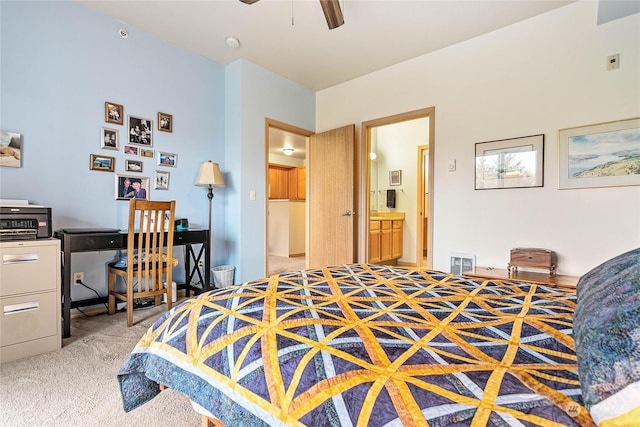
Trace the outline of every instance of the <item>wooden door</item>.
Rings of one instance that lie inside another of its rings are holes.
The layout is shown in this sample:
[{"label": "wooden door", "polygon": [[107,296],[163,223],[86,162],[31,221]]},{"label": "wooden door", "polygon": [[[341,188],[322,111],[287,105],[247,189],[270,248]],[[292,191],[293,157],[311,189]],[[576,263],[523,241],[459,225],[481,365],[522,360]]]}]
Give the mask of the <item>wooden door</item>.
[{"label": "wooden door", "polygon": [[355,239],[354,162],[355,125],[349,125],[345,127],[316,134],[310,137],[307,161],[308,205],[308,233],[307,268],[313,268],[353,262],[355,253]]}]

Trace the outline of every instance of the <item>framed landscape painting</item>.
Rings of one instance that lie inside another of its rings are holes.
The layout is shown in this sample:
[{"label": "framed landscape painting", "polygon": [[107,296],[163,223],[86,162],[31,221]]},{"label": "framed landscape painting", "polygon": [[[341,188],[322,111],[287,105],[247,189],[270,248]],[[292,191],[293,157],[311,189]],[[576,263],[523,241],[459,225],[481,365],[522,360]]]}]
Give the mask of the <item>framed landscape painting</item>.
[{"label": "framed landscape painting", "polygon": [[115,157],[98,155],[96,154],[90,154],[90,170],[104,171],[109,172],[114,172],[115,166]]},{"label": "framed landscape painting", "polygon": [[544,134],[527,136],[479,143],[475,143],[475,190],[539,187],[543,187]]},{"label": "framed landscape painting", "polygon": [[640,118],[630,119],[563,129],[559,131],[558,145],[559,149],[559,189],[568,189],[617,186],[640,185]]}]

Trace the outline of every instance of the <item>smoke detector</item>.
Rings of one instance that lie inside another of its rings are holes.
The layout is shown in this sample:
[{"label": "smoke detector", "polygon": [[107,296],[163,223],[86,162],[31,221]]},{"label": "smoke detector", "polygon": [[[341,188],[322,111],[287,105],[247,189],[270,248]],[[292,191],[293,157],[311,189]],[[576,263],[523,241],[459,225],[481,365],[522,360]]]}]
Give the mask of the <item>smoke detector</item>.
[{"label": "smoke detector", "polygon": [[119,32],[119,33],[121,37],[126,39],[128,36],[128,31],[124,29],[120,29]]},{"label": "smoke detector", "polygon": [[225,39],[225,43],[232,48],[236,49],[237,48],[240,46],[240,42],[238,38],[231,36],[230,36]]}]

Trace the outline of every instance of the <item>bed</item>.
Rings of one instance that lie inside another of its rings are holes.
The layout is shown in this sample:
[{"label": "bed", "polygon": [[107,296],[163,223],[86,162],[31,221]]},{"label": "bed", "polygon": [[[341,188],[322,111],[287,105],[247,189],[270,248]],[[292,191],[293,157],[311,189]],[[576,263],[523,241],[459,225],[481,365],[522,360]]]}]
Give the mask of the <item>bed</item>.
[{"label": "bed", "polygon": [[576,304],[575,289],[505,281],[484,280],[419,269],[362,264],[353,264],[285,273],[206,293],[187,300],[158,319],[130,354],[118,374],[124,410],[129,412],[153,398],[167,386],[191,401],[196,410],[209,419],[230,427],[267,425],[358,426],[426,425],[437,426],[586,426],[595,425],[582,400],[574,345],[572,320]]}]

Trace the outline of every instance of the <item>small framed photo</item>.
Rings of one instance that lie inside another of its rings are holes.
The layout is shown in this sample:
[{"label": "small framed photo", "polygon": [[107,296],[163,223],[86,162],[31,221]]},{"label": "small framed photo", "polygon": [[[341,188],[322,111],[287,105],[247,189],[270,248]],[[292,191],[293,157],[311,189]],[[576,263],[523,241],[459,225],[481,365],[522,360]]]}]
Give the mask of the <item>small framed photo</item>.
[{"label": "small framed photo", "polygon": [[116,200],[127,200],[133,198],[149,200],[149,177],[143,177],[127,175],[116,175],[115,184],[115,196]]},{"label": "small framed photo", "polygon": [[142,172],[143,170],[143,165],[142,161],[136,160],[131,160],[127,159],[126,161],[125,159],[125,170],[131,172]]},{"label": "small framed photo", "polygon": [[115,168],[115,157],[105,156],[94,154],[90,154],[90,170],[93,170],[109,172],[114,172]]},{"label": "small framed photo", "polygon": [[157,157],[157,161],[159,166],[173,167],[177,167],[177,154],[158,151]]},{"label": "small framed photo", "polygon": [[22,135],[18,133],[2,131],[0,131],[0,166],[20,168],[22,165]]},{"label": "small framed photo", "polygon": [[402,170],[395,170],[389,172],[389,182],[390,186],[397,186],[401,185],[402,180],[401,171]]},{"label": "small framed photo", "polygon": [[158,130],[161,131],[168,132],[172,132],[172,123],[173,125],[172,115],[160,112],[158,112]]},{"label": "small framed photo", "polygon": [[169,186],[169,179],[170,173],[167,171],[162,171],[156,170],[154,174],[154,189],[163,190],[168,190]]},{"label": "small framed photo", "polygon": [[141,157],[154,158],[154,150],[150,149],[142,148],[140,150],[140,155]]},{"label": "small framed photo", "polygon": [[116,129],[114,129],[103,127],[101,129],[101,148],[106,149],[119,150],[119,131]]},{"label": "small framed photo", "polygon": [[475,190],[543,187],[544,134],[478,143],[475,144]]},{"label": "small framed photo", "polygon": [[559,150],[559,189],[574,189],[585,188],[640,185],[640,118],[635,118],[583,126],[559,130],[558,146]]},{"label": "small framed photo", "polygon": [[123,115],[124,109],[122,105],[121,105],[106,101],[105,104],[105,121],[108,123],[112,123],[122,125],[123,123]]},{"label": "small framed photo", "polygon": [[129,124],[129,137],[128,142],[131,144],[136,144],[150,147],[153,145],[152,142],[152,120],[130,115],[128,116]]},{"label": "small framed photo", "polygon": [[134,156],[138,156],[139,154],[139,147],[130,145],[125,145],[123,149],[124,154],[132,155]]}]

